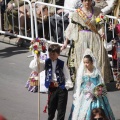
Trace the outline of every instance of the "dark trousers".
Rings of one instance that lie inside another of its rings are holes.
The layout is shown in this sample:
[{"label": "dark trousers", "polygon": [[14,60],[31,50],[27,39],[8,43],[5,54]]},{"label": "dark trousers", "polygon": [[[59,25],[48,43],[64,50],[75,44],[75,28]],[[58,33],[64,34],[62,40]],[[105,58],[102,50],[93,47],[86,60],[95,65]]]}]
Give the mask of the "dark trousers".
[{"label": "dark trousers", "polygon": [[[64,42],[64,38],[63,31],[64,31],[65,31],[69,23],[69,19],[67,14],[67,16],[63,16],[63,21],[62,20],[62,15],[58,17],[54,17],[56,16],[55,15],[51,16],[50,20],[51,30],[51,34],[56,42],[57,42],[57,38],[58,36],[58,41],[59,43],[63,43]],[[63,29],[63,23],[64,21],[64,30]],[[56,23],[57,25],[57,30],[56,27]]]},{"label": "dark trousers", "polygon": [[45,21],[44,22],[44,35],[46,36],[43,36],[43,27],[42,23],[38,23],[38,36],[41,38],[45,37],[45,39],[49,40],[49,21],[47,20]]},{"label": "dark trousers", "polygon": [[68,91],[66,89],[62,89],[58,87],[59,88],[51,89],[49,87],[49,92],[50,98],[48,104],[48,120],[53,120],[54,119],[56,110],[58,111],[57,118],[57,120],[64,120],[65,115],[66,111],[66,108],[68,96]]}]

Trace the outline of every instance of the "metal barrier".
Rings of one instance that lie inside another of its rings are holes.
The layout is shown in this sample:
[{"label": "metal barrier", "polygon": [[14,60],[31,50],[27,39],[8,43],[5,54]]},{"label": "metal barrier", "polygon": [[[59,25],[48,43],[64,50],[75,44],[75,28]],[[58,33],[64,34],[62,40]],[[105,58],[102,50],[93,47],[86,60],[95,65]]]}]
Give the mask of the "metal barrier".
[{"label": "metal barrier", "polygon": [[[1,12],[1,7],[0,8],[0,13],[1,13],[0,15],[0,26],[1,24],[0,29],[0,33],[12,36],[18,37],[29,40],[33,40],[34,38],[34,30],[33,17],[32,6],[30,1],[28,0],[23,0],[24,2],[24,11],[22,11],[23,13],[21,14],[24,14],[24,21],[25,25],[23,26],[24,30],[21,28],[20,13],[21,15],[20,11],[19,0],[17,0],[17,4],[18,8],[14,8],[12,9],[17,11],[17,15],[15,16],[12,10],[10,11],[6,11],[5,9],[5,20],[6,18],[5,23],[6,25],[5,28],[4,32],[2,29],[1,18],[1,14],[4,14],[2,13]],[[29,21],[26,21],[27,16],[26,11],[27,8],[26,7],[28,7],[30,15],[29,17],[30,21],[30,29],[29,34],[28,36],[27,29],[27,22]],[[10,16],[10,13],[12,18],[11,23],[13,33],[10,33],[8,30],[8,26],[7,22],[8,20],[8,16]],[[15,31],[16,33],[15,28],[15,21],[19,22],[17,24],[18,29],[17,27],[18,31],[17,29],[18,33],[16,35]],[[6,5],[6,0],[5,1],[5,7]],[[27,6],[26,5],[27,2]],[[24,35],[23,33],[24,31]],[[15,17],[17,18],[14,18]]]},{"label": "metal barrier", "polygon": [[[66,18],[69,22],[69,18],[67,18],[67,14],[64,13],[64,10],[67,10],[72,12],[76,10],[74,9],[66,8],[61,6],[50,4],[45,3],[37,1],[36,3],[35,1],[34,8],[35,9],[34,12],[35,26],[35,30],[36,38],[41,36],[37,35],[39,34],[38,31],[38,24],[41,24],[42,28],[42,35],[43,35],[42,37],[48,40],[48,43],[59,43],[61,46],[62,44],[63,43],[65,38],[64,39],[65,23],[64,19],[66,16]],[[45,25],[46,24],[44,20],[45,15],[44,13],[44,9],[41,9],[41,23],[37,23],[37,18],[36,11],[37,5],[40,6],[40,5],[43,6],[47,6],[48,12],[47,24],[48,30]],[[59,9],[57,8],[62,9],[61,15],[59,15],[57,14],[57,10],[55,9]],[[52,29],[54,28],[51,28],[51,23],[54,18],[54,25],[55,23],[54,30]],[[61,23],[61,28],[59,28],[58,22],[60,21]],[[61,39],[63,40],[59,41],[59,37],[63,37]],[[60,36],[58,35],[59,33],[59,29],[61,33]],[[45,30],[47,30],[48,33],[47,33],[47,37],[45,33],[47,32]],[[50,11],[52,7],[53,11],[52,12]],[[54,35],[52,32],[54,31]],[[52,37],[55,36],[54,38]]]},{"label": "metal barrier", "polygon": [[[28,0],[23,0],[24,2],[23,7],[24,5],[24,11],[22,11],[24,15],[24,23],[25,25],[21,27],[20,15],[21,13],[20,8],[22,7],[19,4],[19,0],[17,0],[17,4],[18,8],[14,8],[12,9],[17,11],[17,15],[15,16],[13,12],[12,10],[10,11],[5,11],[5,19],[6,17],[5,23],[5,27],[4,25],[5,30],[2,30],[1,17],[0,18],[0,33],[16,37],[22,38],[28,40],[33,40],[33,39],[38,37],[47,39],[48,41],[48,43],[62,43],[64,42],[64,30],[65,32],[64,23],[64,17],[67,16],[64,12],[64,10],[66,10],[71,11],[75,11],[75,9],[64,8],[64,7],[59,6],[45,3],[37,1],[36,3],[35,1],[33,8],[31,2]],[[41,16],[37,17],[37,6],[43,6],[41,5],[47,6],[48,12],[48,16],[47,20],[48,24],[48,29],[45,28],[44,14],[44,10],[42,8],[41,11]],[[62,28],[61,27],[62,35],[62,41],[59,41],[58,29],[58,19],[60,19]],[[55,22],[55,26],[54,30],[55,34],[55,38],[53,40],[53,29],[51,27],[51,21],[52,17],[54,18]],[[14,32],[11,33],[7,30],[9,30],[7,21],[9,21],[8,19],[8,15],[9,17],[11,13],[11,24],[12,28],[10,29]],[[38,33],[38,28],[40,24],[41,24],[42,27],[41,30],[43,32],[39,33],[43,35],[41,36],[39,36]],[[29,18],[30,20],[28,21],[26,21],[26,18],[28,18],[26,11],[27,8],[29,8],[29,12],[30,14]],[[29,21],[30,21],[30,30],[28,35],[27,31],[27,25]],[[59,9],[63,9],[62,13],[61,11],[61,16],[58,15],[56,9]],[[15,27],[15,21],[19,22],[17,24],[18,29],[17,30],[18,33],[14,33],[16,32]],[[54,8],[54,13],[55,14],[51,15],[50,10],[50,8]],[[41,23],[39,21],[39,17],[41,17]],[[0,10],[0,15],[4,13],[1,13],[1,8]],[[46,30],[48,35],[46,38]],[[22,28],[24,28],[24,34],[23,32]],[[5,1],[5,7],[6,5],[6,0]],[[67,19],[68,21],[70,20],[68,19]],[[16,17],[15,19],[14,16]],[[27,6],[26,4],[27,2]],[[61,45],[63,44],[59,44]]]},{"label": "metal barrier", "polygon": [[[75,9],[66,8],[61,6],[50,4],[42,2],[37,1],[36,3],[35,1],[33,8],[31,2],[28,0],[23,0],[24,2],[24,21],[25,25],[24,26],[24,34],[21,34],[21,30],[20,11],[19,0],[16,1],[18,1],[17,6],[18,4],[18,8],[15,9],[19,12],[16,13],[18,14],[16,18],[17,20],[18,18],[18,34],[15,34],[15,28],[14,30],[15,23],[14,14],[11,10],[12,22],[12,29],[13,33],[8,32],[8,26],[5,26],[5,31],[2,30],[1,17],[0,18],[0,33],[5,34],[12,36],[23,38],[29,40],[33,40],[33,39],[38,37],[47,39],[49,43],[55,42],[56,43],[63,43],[65,39],[64,34],[64,32],[66,28],[65,23],[65,18],[69,23],[69,19],[67,15],[64,11],[66,10],[74,13]],[[29,17],[30,25],[29,34],[28,36],[27,29],[27,25],[28,21],[26,21],[27,16],[26,11],[27,8],[26,7],[30,8],[29,9],[30,16]],[[41,12],[39,17],[37,17],[37,6],[47,6],[48,12],[46,16],[44,9],[44,8],[41,7],[40,10],[41,8],[40,12]],[[60,15],[57,14],[57,10],[58,8],[63,10]],[[113,19],[117,19],[116,17],[112,16],[105,15],[108,17],[112,19],[112,23],[113,21]],[[54,18],[54,30],[53,29],[51,26],[51,23]],[[47,29],[45,24],[46,24],[44,19],[47,15]],[[39,24],[41,27],[41,31],[40,33],[38,32],[39,30]],[[53,10],[53,15],[51,12],[51,7]],[[41,17],[41,21],[40,23],[38,19]],[[59,26],[58,22],[61,22],[61,26]],[[5,13],[8,18],[8,15],[6,11]],[[113,31],[113,39],[114,37],[114,29]],[[118,19],[119,24],[120,23],[120,19]],[[59,35],[59,31],[61,32],[60,36]],[[43,35],[39,36],[39,34],[41,34]],[[61,36],[61,40],[60,42],[60,38]],[[3,14],[2,12],[0,15]],[[6,0],[5,0],[5,4],[6,2]],[[26,4],[26,2],[27,3],[27,7]],[[46,34],[47,31],[47,36]],[[54,33],[52,32],[54,31]]]},{"label": "metal barrier", "polygon": [[[48,43],[59,43],[61,46],[62,44],[63,43],[65,39],[64,32],[66,28],[64,27],[65,25],[64,17],[68,15],[64,12],[66,10],[70,12],[73,12],[77,9],[72,9],[63,7],[61,6],[50,4],[37,1],[36,3],[35,1],[34,8],[34,14],[35,30],[35,36],[36,38],[41,36],[38,35],[38,27],[39,25],[37,24],[41,24],[42,28],[42,31],[41,31],[43,35],[42,38],[47,39],[48,41]],[[44,18],[45,16],[44,11],[41,7],[41,23],[37,23],[37,19],[36,10],[38,4],[38,6],[42,5],[47,6],[48,10],[48,20],[47,18],[48,26],[50,27],[46,28]],[[53,28],[51,28],[51,21],[53,17],[55,21],[54,22],[55,26],[54,31],[54,33],[56,37],[53,38]],[[119,24],[120,23],[120,19],[117,19],[115,16],[105,15],[112,20],[112,25],[114,20],[114,19],[118,20]],[[58,35],[59,33],[59,28],[58,21],[61,20],[61,26],[62,26],[60,30],[61,30],[61,34],[60,36]],[[60,13],[62,14],[60,15],[57,14],[57,10],[55,9],[59,9],[57,8],[64,10]],[[50,9],[51,7],[55,10],[51,11],[55,13],[52,16],[50,12],[51,12]],[[46,30],[48,31],[48,35],[47,33],[48,36],[46,38],[45,31]],[[64,39],[61,41],[59,41],[59,37],[62,37]],[[112,30],[113,36],[114,39],[114,29]],[[105,31],[106,29],[106,23],[105,25]],[[107,33],[108,32],[104,33],[107,34]],[[69,17],[68,20],[69,22]],[[107,37],[106,38],[107,40]]]}]

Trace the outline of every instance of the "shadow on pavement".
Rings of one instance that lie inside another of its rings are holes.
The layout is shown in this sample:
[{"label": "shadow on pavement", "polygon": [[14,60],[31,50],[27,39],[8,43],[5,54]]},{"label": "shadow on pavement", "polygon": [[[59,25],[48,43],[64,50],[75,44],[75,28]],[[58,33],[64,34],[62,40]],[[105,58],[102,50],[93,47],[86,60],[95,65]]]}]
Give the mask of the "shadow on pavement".
[{"label": "shadow on pavement", "polygon": [[[109,82],[111,83],[107,83],[106,86],[108,92],[116,91],[120,91],[116,88],[116,82]],[[68,90],[69,91],[73,91],[74,89],[74,87]],[[119,120],[120,120],[120,119],[119,118]]]},{"label": "shadow on pavement", "polygon": [[116,87],[116,82],[111,82],[106,84],[107,90],[109,92],[115,91],[119,91]]},{"label": "shadow on pavement", "polygon": [[0,58],[4,58],[12,56],[18,54],[26,53],[29,52],[29,49],[27,48],[15,46],[11,47],[8,47],[1,50],[0,51]]}]

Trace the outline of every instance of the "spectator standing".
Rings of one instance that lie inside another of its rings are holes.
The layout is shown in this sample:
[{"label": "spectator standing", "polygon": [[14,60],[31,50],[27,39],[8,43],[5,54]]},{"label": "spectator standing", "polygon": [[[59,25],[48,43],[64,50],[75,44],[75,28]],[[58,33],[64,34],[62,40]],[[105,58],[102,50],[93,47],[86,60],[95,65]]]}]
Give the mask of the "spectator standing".
[{"label": "spectator standing", "polygon": [[[51,29],[52,33],[51,31],[52,36],[54,36],[55,29],[54,25],[55,26],[54,20],[55,22],[55,15],[54,17],[55,12],[55,8],[50,6],[39,5],[42,6],[40,7],[39,7],[37,11],[38,19],[38,33],[39,37],[45,37],[46,39],[50,39],[49,32],[49,26],[48,15],[50,17],[50,21]],[[64,0],[44,0],[44,2],[55,5],[63,6],[64,4]],[[41,18],[41,21],[39,21],[39,17],[41,17],[42,18],[42,14],[40,13],[43,13],[43,17],[44,17],[43,20],[44,23],[42,23],[42,20]],[[57,8],[56,11],[56,13],[60,13],[61,11],[61,10]],[[44,31],[45,29],[44,33],[45,33],[43,36],[43,25],[41,24],[44,24],[44,29],[45,27]],[[42,7],[42,11],[41,12],[41,7]],[[48,10],[49,8],[49,12]]]},{"label": "spectator standing", "polygon": [[0,120],[8,120],[2,115],[0,115]]},{"label": "spectator standing", "polygon": [[116,74],[119,74],[120,70],[120,53],[119,55],[120,49],[120,24],[117,24],[115,27],[115,32],[117,36],[113,39],[115,40],[112,40],[113,48],[112,49],[112,53],[113,67],[113,73],[116,77],[117,79],[118,75]]},{"label": "spectator standing", "polygon": [[[58,11],[57,10],[57,15],[55,15],[51,16],[51,26],[52,32],[51,32],[53,37],[55,41],[57,41],[57,37],[58,37],[58,41],[59,43],[63,43],[64,41],[64,36],[63,31],[65,31],[68,25],[70,20],[69,19],[70,16],[72,12],[69,12],[71,11],[66,9],[62,10],[62,9]],[[77,6],[81,6],[81,0],[74,0],[70,1],[68,0],[64,0],[64,4],[58,4],[58,5],[66,7],[64,8],[68,8],[75,9],[79,7]],[[57,24],[57,31],[56,28],[56,22]],[[63,30],[63,26],[64,24],[64,28]]]},{"label": "spectator standing", "polygon": [[107,6],[107,4],[105,0],[94,0],[95,2],[95,6],[101,9]]},{"label": "spectator standing", "polygon": [[[114,10],[114,16],[115,16],[120,19],[120,0],[116,0],[114,4],[115,5]],[[117,22],[119,21],[115,20],[115,25],[119,23]]]},{"label": "spectator standing", "polygon": [[91,119],[89,120],[108,120],[103,109],[101,108],[94,108],[91,113]]},{"label": "spectator standing", "polygon": [[6,7],[10,0],[6,0],[6,4],[5,5],[5,0],[3,0],[0,2],[1,10],[1,14],[2,12],[1,17],[1,23],[2,27],[1,25],[2,28],[1,28],[4,32],[4,15]]}]

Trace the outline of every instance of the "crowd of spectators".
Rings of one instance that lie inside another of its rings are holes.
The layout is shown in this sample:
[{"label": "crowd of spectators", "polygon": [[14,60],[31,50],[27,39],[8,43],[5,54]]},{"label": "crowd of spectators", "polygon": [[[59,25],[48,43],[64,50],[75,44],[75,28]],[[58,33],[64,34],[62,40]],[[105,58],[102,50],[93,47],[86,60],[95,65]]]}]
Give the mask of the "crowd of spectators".
[{"label": "crowd of spectators", "polygon": [[[46,38],[47,40],[51,40],[56,42],[63,43],[65,38],[64,37],[64,32],[68,25],[70,21],[70,17],[71,11],[67,10],[69,9],[64,9],[52,7],[48,5],[38,4],[35,6],[34,5],[34,3],[38,1],[41,2],[52,4],[65,7],[65,8],[69,8],[76,9],[82,7],[82,5],[81,0],[71,0],[73,1],[65,0],[31,0],[29,1],[33,4],[32,5],[34,11],[34,7],[36,7],[37,22],[38,28],[38,36],[41,38]],[[21,0],[19,0],[19,13],[20,27],[19,29],[18,12],[18,0],[6,0],[6,2],[4,1],[0,2],[0,3],[2,10],[2,14],[1,16],[2,20],[2,24],[1,29],[7,31],[22,35],[29,36],[30,36],[31,27],[30,22],[30,9],[28,3]],[[119,10],[118,10],[120,6],[118,4],[114,4],[119,1],[113,0],[94,0],[93,2],[93,6],[99,7],[103,13],[103,14],[107,14],[118,17],[119,15]],[[108,36],[108,43],[111,39],[112,35],[112,31],[108,29],[107,28]],[[24,40],[21,38],[20,37],[17,43],[19,45],[21,45]],[[28,35],[25,35],[25,20],[26,18],[27,30]],[[113,12],[116,10],[118,12]],[[43,28],[44,26],[44,30]]]}]

